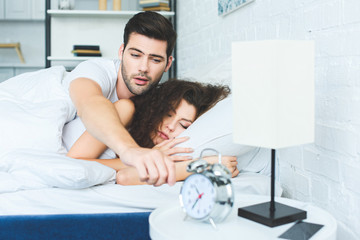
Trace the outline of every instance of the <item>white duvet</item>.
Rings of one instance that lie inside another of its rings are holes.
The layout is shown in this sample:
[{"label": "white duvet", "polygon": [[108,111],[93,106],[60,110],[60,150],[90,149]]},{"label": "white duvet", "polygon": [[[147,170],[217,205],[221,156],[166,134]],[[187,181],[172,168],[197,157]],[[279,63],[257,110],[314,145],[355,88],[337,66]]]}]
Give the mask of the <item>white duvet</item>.
[{"label": "white duvet", "polygon": [[0,193],[29,189],[35,189],[53,187],[72,189],[84,188],[112,181],[115,177],[115,171],[98,163],[69,158],[65,156],[65,150],[62,144],[62,131],[64,124],[74,118],[75,110],[66,88],[61,84],[66,72],[64,67],[53,67],[42,70],[19,75],[0,84],[0,111],[1,115],[0,122]]},{"label": "white duvet", "polygon": [[66,72],[64,67],[53,67],[43,70],[22,74],[8,80],[0,84],[0,111],[1,115],[0,122],[0,154],[15,149],[21,148],[36,149],[62,153],[63,152],[61,135],[64,124],[74,118],[76,112],[68,93],[67,89],[62,86],[62,79]]}]

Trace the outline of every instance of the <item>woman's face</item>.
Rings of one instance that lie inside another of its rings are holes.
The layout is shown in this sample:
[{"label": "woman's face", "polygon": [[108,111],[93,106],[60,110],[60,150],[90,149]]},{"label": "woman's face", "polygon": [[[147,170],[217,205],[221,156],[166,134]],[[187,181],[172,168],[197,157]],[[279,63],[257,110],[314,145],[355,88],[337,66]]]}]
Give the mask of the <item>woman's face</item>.
[{"label": "woman's face", "polygon": [[182,99],[179,105],[175,111],[169,113],[164,117],[162,122],[154,137],[152,139],[155,145],[156,145],[166,140],[175,138],[176,137],[185,130],[195,121],[196,111],[195,107],[187,102],[186,100]]}]

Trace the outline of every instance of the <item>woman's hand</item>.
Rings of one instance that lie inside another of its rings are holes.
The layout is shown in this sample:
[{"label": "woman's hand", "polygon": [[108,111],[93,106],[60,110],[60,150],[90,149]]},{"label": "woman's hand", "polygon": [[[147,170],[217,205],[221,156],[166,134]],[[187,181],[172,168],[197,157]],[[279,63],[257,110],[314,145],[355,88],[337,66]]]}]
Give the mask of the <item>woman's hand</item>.
[{"label": "woman's hand", "polygon": [[[239,171],[237,168],[237,164],[238,164],[236,156],[222,156],[221,161],[222,165],[226,166],[228,168],[232,175],[232,177],[236,177],[239,173]],[[205,160],[209,163],[211,164],[218,163],[218,156],[209,156],[202,158]]]},{"label": "woman's hand", "polygon": [[182,138],[177,138],[166,140],[160,143],[153,147],[153,149],[157,149],[161,151],[166,155],[169,156],[170,159],[175,162],[179,161],[183,161],[192,160],[192,156],[183,156],[175,155],[173,154],[182,153],[189,153],[193,152],[193,149],[191,148],[173,147],[176,145],[186,141],[190,138],[186,137],[180,137]]}]

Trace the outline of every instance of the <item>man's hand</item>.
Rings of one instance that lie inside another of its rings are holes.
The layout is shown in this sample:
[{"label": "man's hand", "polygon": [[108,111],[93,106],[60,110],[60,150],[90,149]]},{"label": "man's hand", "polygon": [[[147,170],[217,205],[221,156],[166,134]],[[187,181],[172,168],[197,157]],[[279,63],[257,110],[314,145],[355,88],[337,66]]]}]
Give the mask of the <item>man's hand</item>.
[{"label": "man's hand", "polygon": [[163,184],[167,183],[171,186],[175,184],[176,180],[175,171],[175,165],[173,161],[167,156],[159,150],[155,149],[150,149],[138,147],[129,147],[121,154],[120,159],[126,164],[132,166],[136,168],[138,172],[140,180],[152,185],[159,186]]}]

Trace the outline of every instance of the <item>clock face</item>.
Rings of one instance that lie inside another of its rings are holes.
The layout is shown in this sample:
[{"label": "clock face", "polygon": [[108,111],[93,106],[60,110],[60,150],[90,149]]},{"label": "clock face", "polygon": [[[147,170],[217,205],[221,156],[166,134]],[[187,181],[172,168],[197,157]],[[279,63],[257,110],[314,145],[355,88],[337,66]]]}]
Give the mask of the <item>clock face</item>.
[{"label": "clock face", "polygon": [[185,181],[181,189],[181,198],[183,207],[188,215],[193,218],[198,219],[202,219],[208,216],[211,212],[214,206],[216,198],[216,192],[214,186],[209,179],[205,176],[201,174],[193,174],[188,177]]}]

